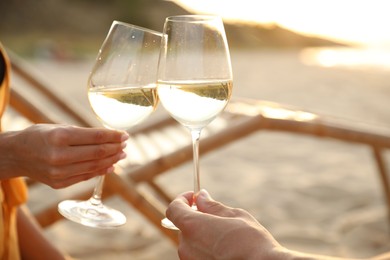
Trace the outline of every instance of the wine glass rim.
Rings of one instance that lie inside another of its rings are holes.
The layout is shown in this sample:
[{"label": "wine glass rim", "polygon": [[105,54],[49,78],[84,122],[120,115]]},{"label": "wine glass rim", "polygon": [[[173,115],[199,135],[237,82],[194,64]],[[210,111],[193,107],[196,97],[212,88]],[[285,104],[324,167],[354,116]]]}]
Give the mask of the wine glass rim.
[{"label": "wine glass rim", "polygon": [[221,19],[221,17],[216,15],[212,15],[196,14],[194,15],[178,15],[170,16],[166,17],[166,21],[183,22],[194,22],[205,21],[210,20]]},{"label": "wine glass rim", "polygon": [[128,27],[130,27],[147,32],[153,34],[160,36],[164,35],[163,34],[163,33],[147,28],[132,24],[116,20],[114,20],[112,24],[112,26],[117,25],[115,24],[122,25]]}]

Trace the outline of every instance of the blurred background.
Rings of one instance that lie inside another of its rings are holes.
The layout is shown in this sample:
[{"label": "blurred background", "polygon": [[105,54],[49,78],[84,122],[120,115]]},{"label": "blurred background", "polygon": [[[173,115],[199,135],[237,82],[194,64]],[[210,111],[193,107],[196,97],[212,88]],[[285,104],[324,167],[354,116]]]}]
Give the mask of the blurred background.
[{"label": "blurred background", "polygon": [[231,0],[194,1],[190,0],[136,0],[132,1],[114,0],[109,2],[100,0],[92,2],[88,0],[71,1],[59,0],[40,0],[33,3],[29,3],[16,0],[5,0],[0,3],[3,14],[0,19],[0,29],[2,42],[14,50],[24,55],[39,55],[39,50],[46,47],[68,51],[68,55],[81,55],[85,52],[94,52],[106,34],[112,20],[119,20],[162,31],[162,25],[166,16],[178,14],[199,13],[220,15],[224,18],[226,29],[231,47],[276,48],[297,48],[319,46],[368,46],[385,47],[390,45],[390,37],[386,33],[386,25],[390,19],[386,14],[387,2],[383,0],[365,1],[356,1],[348,0],[341,2],[334,0],[326,1],[317,1],[299,0],[291,1],[279,0],[275,1]]},{"label": "blurred background", "polygon": [[[95,53],[106,34],[112,21],[119,20],[156,30],[161,31],[164,20],[168,15],[195,13],[213,13],[224,15],[224,9],[226,13],[225,17],[226,29],[231,47],[246,47],[259,48],[263,47],[280,48],[295,48],[312,46],[337,45],[337,43],[324,39],[301,35],[281,26],[275,21],[266,21],[262,22],[261,18],[270,11],[275,12],[272,1],[267,8],[267,3],[226,1],[227,2],[211,1],[179,1],[137,0],[133,1],[117,0],[108,2],[99,0],[92,2],[88,0],[74,1],[60,1],[43,0],[28,3],[15,0],[6,0],[1,2],[0,6],[4,13],[0,19],[0,30],[3,43],[14,51],[30,57],[44,55],[51,51],[60,58],[69,58],[87,53]],[[248,13],[256,10],[258,21],[244,13],[245,9]],[[229,15],[229,11],[236,16]],[[303,15],[296,12],[296,16]],[[268,10],[263,10],[265,6]],[[307,8],[303,8],[302,13]]]},{"label": "blurred background", "polygon": [[[385,0],[168,0],[37,0],[33,1],[1,0],[0,5],[0,40],[5,47],[28,61],[36,75],[58,91],[73,98],[89,111],[85,90],[89,70],[113,20],[118,20],[161,31],[166,16],[197,13],[222,15],[231,53],[234,78],[234,96],[250,97],[300,107],[305,110],[358,122],[390,131],[390,42],[388,4]],[[229,205],[247,209],[261,221],[282,244],[296,250],[350,257],[364,257],[390,250],[389,230],[384,200],[376,169],[371,160],[371,151],[357,145],[350,145],[331,140],[322,140],[283,133],[261,132],[201,158],[202,183],[214,197]],[[118,201],[112,201],[129,215],[129,223],[123,228],[111,232],[86,228],[64,221],[47,229],[47,233],[60,247],[79,259],[177,259],[176,248],[130,207]],[[172,196],[192,188],[191,178],[192,168],[190,163],[168,173],[160,181]],[[39,204],[39,200],[33,197],[31,204]]]}]

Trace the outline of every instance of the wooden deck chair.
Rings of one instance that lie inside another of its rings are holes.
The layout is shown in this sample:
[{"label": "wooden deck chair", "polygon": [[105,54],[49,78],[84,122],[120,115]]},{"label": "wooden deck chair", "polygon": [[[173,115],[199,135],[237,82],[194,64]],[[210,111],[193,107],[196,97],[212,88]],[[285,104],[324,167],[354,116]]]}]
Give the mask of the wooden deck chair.
[{"label": "wooden deck chair", "polygon": [[[205,129],[201,139],[200,150],[202,154],[218,149],[227,144],[245,137],[255,132],[264,130],[271,131],[282,131],[325,138],[333,138],[346,142],[357,143],[371,147],[373,154],[373,158],[378,168],[379,177],[383,186],[384,196],[388,208],[390,221],[390,184],[388,170],[384,161],[383,151],[390,148],[390,131],[379,132],[375,129],[367,128],[351,122],[323,116],[280,104],[263,101],[247,99],[234,99],[229,104],[224,113]],[[181,127],[165,113],[132,130],[132,147],[138,147],[137,152],[129,155],[127,159],[120,162],[116,174],[107,176],[103,195],[104,199],[116,193],[126,200],[171,239],[177,243],[176,233],[160,228],[160,221],[167,204],[171,199],[155,182],[155,178],[166,171],[192,159],[192,147],[189,143],[188,132]],[[11,95],[11,106],[17,111],[34,123],[38,122],[71,123],[83,126],[91,126],[90,119],[71,106],[64,97],[58,98],[54,92],[36,80],[16,57],[11,55],[14,73],[28,82],[31,88],[43,92],[47,99],[63,110],[64,114],[71,118],[64,121],[65,116],[58,118],[58,111],[52,115],[42,103],[34,104],[26,96],[26,91],[14,85]],[[47,226],[62,218],[57,211],[57,201],[52,205],[34,214],[42,226]],[[138,191],[136,186],[140,183],[146,183],[152,192],[146,194]],[[93,190],[87,190],[72,195],[73,198],[88,198]],[[185,141],[179,141],[179,131],[183,131]]]},{"label": "wooden deck chair", "polygon": [[[280,131],[323,138],[330,138],[339,140],[345,142],[365,145],[371,148],[372,152],[373,160],[377,167],[378,177],[382,186],[384,197],[384,201],[387,206],[388,214],[388,221],[390,225],[390,179],[389,170],[386,165],[386,161],[384,155],[385,150],[390,149],[390,129],[382,128],[378,128],[359,122],[354,122],[335,117],[323,116],[302,110],[298,108],[277,103],[265,101],[241,98],[236,98],[231,101],[222,115],[216,119],[216,123],[205,129],[205,133],[202,135],[200,153],[203,154],[217,149],[227,144],[247,136],[257,131]],[[166,199],[168,203],[170,199],[153,181],[155,177],[162,173],[187,161],[192,159],[192,146],[188,144],[187,145],[177,149],[165,155],[154,158],[150,161],[139,166],[126,171],[126,167],[123,168],[124,174],[130,177],[133,182],[147,182],[154,187],[155,191],[161,190],[160,196]],[[146,129],[147,132],[152,129]]]}]

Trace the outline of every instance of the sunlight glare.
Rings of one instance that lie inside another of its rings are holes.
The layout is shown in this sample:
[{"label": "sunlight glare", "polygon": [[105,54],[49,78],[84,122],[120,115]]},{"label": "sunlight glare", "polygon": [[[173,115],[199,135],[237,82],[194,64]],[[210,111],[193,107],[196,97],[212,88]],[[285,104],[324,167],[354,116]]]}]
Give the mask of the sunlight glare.
[{"label": "sunlight glare", "polygon": [[333,67],[358,68],[362,68],[364,69],[369,68],[390,69],[390,51],[386,49],[364,48],[308,48],[301,51],[300,58],[304,64],[311,65],[316,65],[324,67]]},{"label": "sunlight glare", "polygon": [[312,113],[293,109],[288,109],[282,107],[276,103],[261,101],[263,102],[255,102],[255,104],[249,104],[237,102],[230,103],[227,111],[238,114],[241,114],[249,116],[256,116],[261,115],[267,118],[279,119],[299,121],[311,121],[317,119],[318,117],[317,115]]}]

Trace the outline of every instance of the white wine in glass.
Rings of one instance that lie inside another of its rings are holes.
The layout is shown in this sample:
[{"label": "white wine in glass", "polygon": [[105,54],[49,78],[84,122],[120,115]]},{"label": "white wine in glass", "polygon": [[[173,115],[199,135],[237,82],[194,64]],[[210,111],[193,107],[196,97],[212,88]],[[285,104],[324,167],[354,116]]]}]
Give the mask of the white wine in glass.
[{"label": "white wine in glass", "polygon": [[[199,167],[199,142],[202,129],[215,119],[225,108],[232,94],[233,80],[229,50],[222,20],[219,16],[192,15],[166,17],[164,25],[163,37],[158,70],[158,95],[163,106],[178,122],[190,130],[193,146],[194,176],[194,195],[192,208],[196,209],[196,197],[200,190]],[[166,218],[161,221],[164,227],[172,229],[178,229]]]},{"label": "white wine in glass", "polygon": [[[113,129],[126,130],[146,119],[156,108],[158,104],[158,99],[156,85],[157,68],[162,34],[151,30],[117,21],[114,21],[96,59],[95,63],[88,80],[88,99],[95,114],[105,127]],[[100,176],[91,198],[87,201],[69,200],[61,202],[58,206],[59,212],[68,219],[87,226],[103,228],[110,228],[125,224],[126,218],[122,213],[103,204],[101,199],[104,176]]]}]

